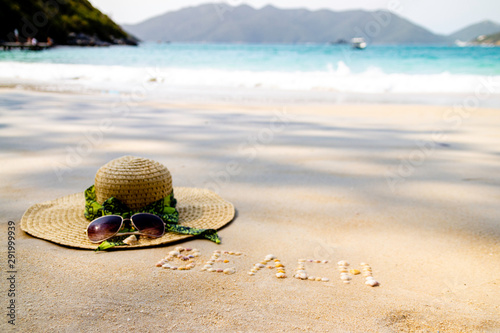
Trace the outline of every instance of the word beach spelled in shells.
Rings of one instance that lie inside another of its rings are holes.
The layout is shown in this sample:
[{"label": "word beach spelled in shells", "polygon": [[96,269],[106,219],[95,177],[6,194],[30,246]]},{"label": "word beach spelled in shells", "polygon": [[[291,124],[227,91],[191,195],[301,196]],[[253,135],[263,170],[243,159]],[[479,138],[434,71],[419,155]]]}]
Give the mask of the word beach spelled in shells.
[{"label": "word beach spelled in shells", "polygon": [[[200,250],[178,246],[174,250],[169,252],[166,257],[160,259],[155,266],[175,271],[190,270],[196,266],[196,258],[201,256]],[[244,254],[240,252],[215,250],[209,260],[207,260],[200,270],[204,272],[217,273],[222,273],[227,275],[231,275],[237,272],[236,267],[232,266],[230,256],[238,257]],[[364,262],[359,265],[361,269],[349,268],[350,264],[347,260],[342,260],[337,263],[337,268],[340,274],[340,280],[345,284],[350,284],[354,276],[362,274],[365,278],[365,285],[372,287],[380,286],[380,284],[373,276],[372,270],[371,266]],[[267,254],[263,260],[254,264],[252,268],[248,271],[248,276],[255,276],[259,271],[267,268],[269,270],[276,270],[275,276],[279,279],[287,279],[285,265],[274,254]],[[325,267],[329,262],[328,260],[310,259],[299,259],[293,276],[297,279],[307,281],[330,282],[329,277],[314,276],[309,274],[306,269],[306,264],[320,264]],[[214,265],[223,265],[228,263],[232,267],[214,267]],[[174,262],[179,261],[179,263]]]}]

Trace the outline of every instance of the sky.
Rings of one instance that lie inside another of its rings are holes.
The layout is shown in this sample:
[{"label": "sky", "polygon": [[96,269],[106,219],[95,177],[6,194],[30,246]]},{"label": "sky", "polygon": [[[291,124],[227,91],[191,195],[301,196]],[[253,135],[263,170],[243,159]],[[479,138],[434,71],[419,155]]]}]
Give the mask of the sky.
[{"label": "sky", "polygon": [[313,10],[320,9],[328,9],[339,11],[353,9],[363,9],[367,10],[386,9],[392,10],[401,16],[436,33],[447,34],[454,32],[468,25],[485,20],[491,20],[500,24],[500,0],[494,0],[368,0],[333,1],[329,0],[216,0],[212,1],[202,0],[180,0],[176,1],[168,0],[89,0],[92,4],[119,24],[134,24],[164,13],[186,7],[215,2],[236,6],[246,4],[256,8],[260,8],[269,4],[281,8],[305,8]]}]

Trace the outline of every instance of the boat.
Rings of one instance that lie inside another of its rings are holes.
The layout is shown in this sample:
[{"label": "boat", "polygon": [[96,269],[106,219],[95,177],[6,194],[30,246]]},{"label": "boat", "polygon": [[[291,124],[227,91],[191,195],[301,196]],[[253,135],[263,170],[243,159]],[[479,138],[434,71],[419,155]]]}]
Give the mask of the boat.
[{"label": "boat", "polygon": [[365,49],[367,45],[367,44],[363,38],[357,37],[359,38],[354,38],[351,40],[351,44],[353,48],[360,49]]}]

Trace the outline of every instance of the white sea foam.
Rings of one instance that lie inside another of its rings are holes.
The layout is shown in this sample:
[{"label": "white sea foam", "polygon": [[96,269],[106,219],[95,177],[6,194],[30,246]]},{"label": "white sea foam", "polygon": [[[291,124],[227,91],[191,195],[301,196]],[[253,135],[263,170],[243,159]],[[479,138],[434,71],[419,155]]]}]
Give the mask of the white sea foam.
[{"label": "white sea foam", "polygon": [[328,91],[342,93],[395,94],[470,94],[480,89],[484,81],[496,82],[496,90],[489,93],[500,94],[500,76],[460,75],[447,73],[423,75],[407,74],[387,74],[375,66],[362,73],[353,73],[345,63],[340,62],[335,66],[330,65],[327,70],[319,72],[239,71],[231,70],[166,68],[84,65],[43,63],[0,62],[0,84],[7,84],[12,82],[29,85],[35,82],[41,86],[45,85],[62,90],[68,89],[129,91],[135,89],[147,90],[148,85],[154,84],[156,90],[178,88],[200,87],[215,88],[236,88],[299,91]]}]

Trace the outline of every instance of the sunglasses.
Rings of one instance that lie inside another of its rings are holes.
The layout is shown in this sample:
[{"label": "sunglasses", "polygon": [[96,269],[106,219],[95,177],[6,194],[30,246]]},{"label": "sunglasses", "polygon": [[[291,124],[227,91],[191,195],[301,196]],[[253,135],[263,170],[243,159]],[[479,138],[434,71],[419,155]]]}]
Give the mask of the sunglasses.
[{"label": "sunglasses", "polygon": [[[143,235],[155,238],[163,236],[165,229],[165,225],[162,219],[156,215],[148,213],[136,213],[128,219],[125,219],[118,215],[108,215],[97,218],[90,223],[87,228],[87,233],[89,240],[93,243],[99,243],[115,236],[128,235]],[[137,231],[131,232],[119,232],[123,225],[124,221],[129,221]]]}]

